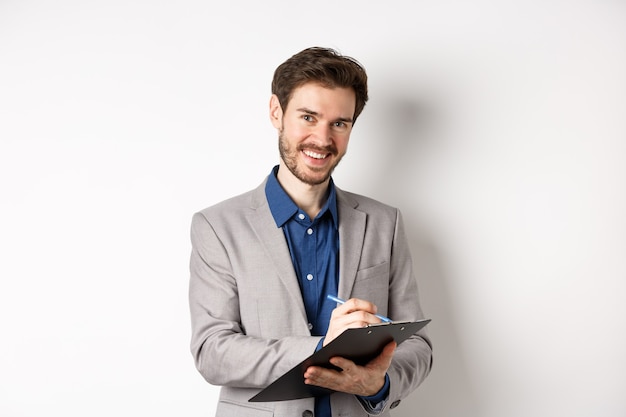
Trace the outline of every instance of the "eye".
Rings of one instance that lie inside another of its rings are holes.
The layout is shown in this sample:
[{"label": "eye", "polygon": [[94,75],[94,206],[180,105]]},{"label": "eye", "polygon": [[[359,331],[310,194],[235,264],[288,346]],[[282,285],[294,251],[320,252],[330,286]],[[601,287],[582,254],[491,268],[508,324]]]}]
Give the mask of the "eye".
[{"label": "eye", "polygon": [[313,116],[311,115],[306,114],[302,116],[302,119],[308,122],[313,122],[314,120]]},{"label": "eye", "polygon": [[350,124],[347,122],[339,120],[332,123],[332,127],[335,131],[340,132],[347,132],[350,128]]}]

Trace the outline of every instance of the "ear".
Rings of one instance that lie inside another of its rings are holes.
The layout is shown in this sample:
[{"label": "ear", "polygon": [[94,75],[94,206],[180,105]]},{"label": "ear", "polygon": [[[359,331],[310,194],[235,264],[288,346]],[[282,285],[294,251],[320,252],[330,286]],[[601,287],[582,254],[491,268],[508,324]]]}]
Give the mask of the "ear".
[{"label": "ear", "polygon": [[276,129],[281,130],[282,128],[282,123],[283,111],[277,96],[273,94],[270,99],[269,108],[270,112],[269,113],[272,124]]}]

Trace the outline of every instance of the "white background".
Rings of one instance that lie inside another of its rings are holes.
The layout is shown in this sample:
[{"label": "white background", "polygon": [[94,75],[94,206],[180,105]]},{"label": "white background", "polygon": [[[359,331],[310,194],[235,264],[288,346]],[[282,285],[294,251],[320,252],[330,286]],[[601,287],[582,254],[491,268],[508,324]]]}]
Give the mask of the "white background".
[{"label": "white background", "polygon": [[626,44],[626,2],[615,0],[561,1],[318,1],[311,3],[272,0],[239,2],[118,0],[70,1],[0,0],[0,416],[211,416],[219,389],[206,384],[194,368],[188,345],[190,332],[187,305],[189,226],[194,211],[258,185],[278,160],[276,136],[266,114],[273,69],[292,54],[311,45],[332,46],[362,62],[370,75],[370,102],[355,127],[348,155],[334,174],[338,186],[400,206],[405,216],[418,271],[421,296],[435,346],[435,365],[430,378],[395,410],[394,416],[525,417],[529,416],[620,417],[626,415]]}]

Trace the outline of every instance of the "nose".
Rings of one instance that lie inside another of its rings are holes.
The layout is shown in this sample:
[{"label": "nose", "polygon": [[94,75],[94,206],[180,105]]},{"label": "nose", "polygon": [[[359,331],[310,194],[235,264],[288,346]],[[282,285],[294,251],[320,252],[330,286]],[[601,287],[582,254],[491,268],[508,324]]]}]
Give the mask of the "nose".
[{"label": "nose", "polygon": [[319,144],[323,146],[328,145],[326,144],[332,143],[333,137],[333,133],[331,128],[328,124],[320,123],[315,126],[314,137]]}]

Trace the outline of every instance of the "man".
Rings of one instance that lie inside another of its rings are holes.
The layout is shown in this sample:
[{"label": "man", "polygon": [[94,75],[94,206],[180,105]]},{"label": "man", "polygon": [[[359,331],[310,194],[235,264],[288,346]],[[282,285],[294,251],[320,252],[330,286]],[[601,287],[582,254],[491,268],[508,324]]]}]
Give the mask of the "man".
[{"label": "man", "polygon": [[[343,191],[334,185],[331,174],[346,152],[352,129],[368,98],[366,72],[357,61],[326,48],[309,48],[293,56],[277,68],[274,75],[269,110],[270,120],[279,133],[280,162],[258,188],[194,214],[191,230],[192,243],[190,293],[192,328],[191,350],[198,370],[209,383],[222,386],[217,412],[218,417],[267,416],[348,416],[386,415],[423,381],[430,371],[432,351],[429,339],[423,329],[397,347],[393,341],[383,349],[382,353],[364,366],[359,366],[345,358],[333,358],[332,362],[340,371],[316,367],[309,367],[304,374],[305,383],[332,389],[337,393],[316,398],[267,403],[247,402],[258,392],[347,329],[381,322],[376,313],[401,321],[415,321],[423,318],[401,216],[398,210],[368,198]],[[328,294],[349,300],[340,306],[326,298]]]}]

